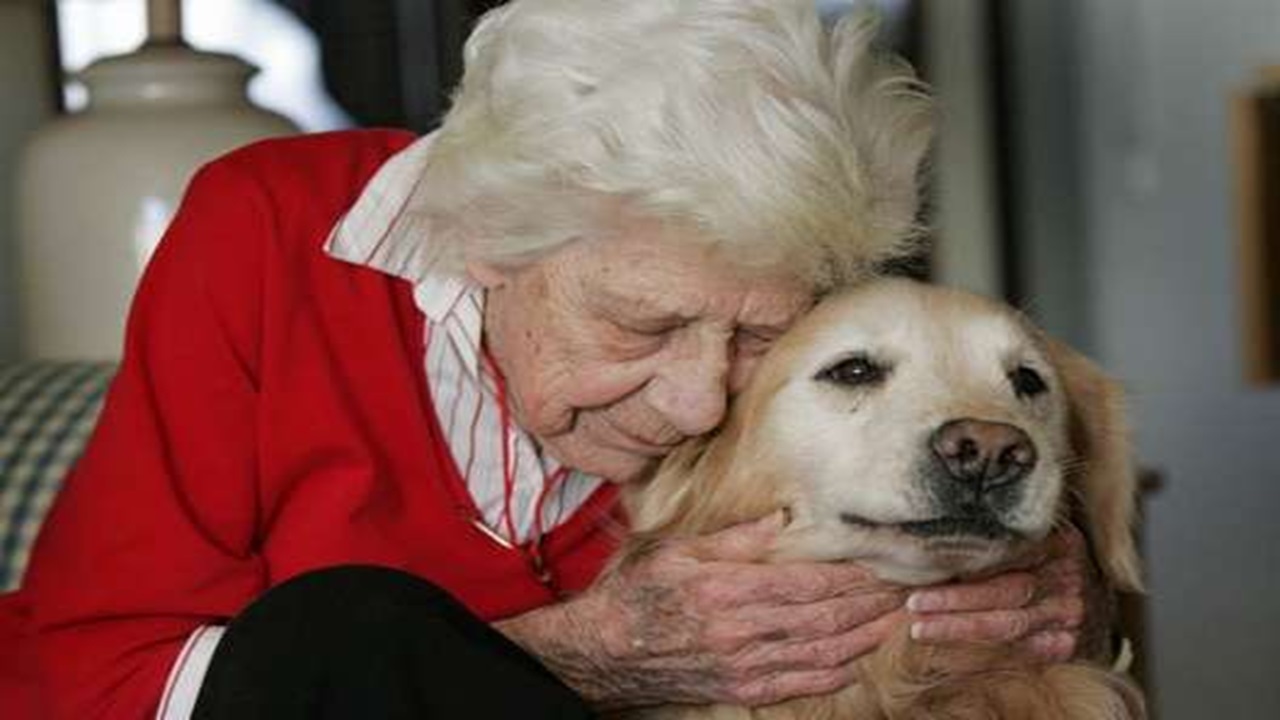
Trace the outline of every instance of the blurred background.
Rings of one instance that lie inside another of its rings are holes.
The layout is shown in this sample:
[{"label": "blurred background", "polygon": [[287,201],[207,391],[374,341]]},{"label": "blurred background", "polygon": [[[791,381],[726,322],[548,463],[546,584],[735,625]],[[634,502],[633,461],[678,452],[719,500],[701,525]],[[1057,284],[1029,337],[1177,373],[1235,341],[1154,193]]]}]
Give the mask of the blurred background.
[{"label": "blurred background", "polygon": [[[1280,2],[1264,0],[905,0],[879,3],[888,18],[886,40],[913,59],[940,96],[943,125],[930,180],[930,219],[936,247],[918,268],[935,279],[1008,299],[1056,334],[1096,358],[1129,387],[1140,460],[1149,471],[1143,506],[1150,597],[1132,604],[1144,651],[1143,676],[1165,720],[1280,718],[1280,684],[1272,675],[1280,650],[1280,162],[1280,73]],[[475,17],[497,2],[456,0],[187,0],[181,30],[192,47],[234,54],[261,69],[248,86],[253,102],[307,132],[373,124],[427,131],[438,121],[460,71],[460,47]],[[0,0],[0,367],[51,359],[111,361],[112,348],[68,358],[34,350],[24,309],[55,280],[31,275],[21,258],[34,203],[19,191],[35,137],[84,113],[89,91],[71,77],[99,57],[135,50],[146,36],[146,0]],[[38,496],[10,471],[13,449],[0,444],[0,540],[19,532],[3,513]],[[55,293],[74,308],[76,283],[59,283]],[[837,0],[818,3],[833,18],[855,3]],[[77,159],[88,170],[106,158],[88,154]],[[84,208],[63,204],[59,213],[73,215]]]}]

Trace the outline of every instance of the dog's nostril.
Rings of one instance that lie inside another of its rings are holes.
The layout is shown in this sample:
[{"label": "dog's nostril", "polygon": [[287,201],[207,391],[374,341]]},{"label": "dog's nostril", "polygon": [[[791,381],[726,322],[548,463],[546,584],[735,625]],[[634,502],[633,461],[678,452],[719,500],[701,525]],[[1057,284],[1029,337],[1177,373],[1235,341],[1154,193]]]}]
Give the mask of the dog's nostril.
[{"label": "dog's nostril", "polygon": [[1000,464],[1007,466],[1017,462],[1015,458],[1015,451],[1013,447],[1007,448],[1001,452],[999,459]]}]

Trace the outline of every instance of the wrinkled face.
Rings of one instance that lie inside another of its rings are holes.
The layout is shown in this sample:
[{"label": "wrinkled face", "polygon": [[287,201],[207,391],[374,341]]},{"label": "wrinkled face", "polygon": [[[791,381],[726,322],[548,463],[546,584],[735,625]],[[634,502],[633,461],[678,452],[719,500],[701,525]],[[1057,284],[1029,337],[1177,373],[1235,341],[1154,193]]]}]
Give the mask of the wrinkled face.
[{"label": "wrinkled face", "polygon": [[1046,351],[1028,326],[1008,310],[967,295],[900,281],[878,282],[819,306],[779,347],[760,374],[777,376],[760,431],[793,481],[790,501],[794,519],[783,552],[813,557],[858,559],[887,580],[918,583],[974,573],[1008,560],[1047,535],[1057,518],[1069,453],[1065,398]]},{"label": "wrinkled face", "polygon": [[810,288],[788,277],[750,275],[733,267],[709,245],[651,220],[624,220],[610,237],[573,242],[532,263],[513,270],[474,264],[468,269],[487,289],[485,339],[506,380],[516,419],[553,457],[571,466],[620,483],[642,478],[680,441],[716,427],[724,417],[728,396],[742,387],[762,353],[813,303]]}]

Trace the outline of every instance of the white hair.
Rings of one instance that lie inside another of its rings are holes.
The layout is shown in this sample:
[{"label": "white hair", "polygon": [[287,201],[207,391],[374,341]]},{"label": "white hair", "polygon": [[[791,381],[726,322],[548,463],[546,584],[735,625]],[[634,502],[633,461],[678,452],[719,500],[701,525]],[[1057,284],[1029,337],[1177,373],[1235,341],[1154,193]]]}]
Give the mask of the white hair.
[{"label": "white hair", "polygon": [[740,265],[795,273],[820,290],[849,282],[877,263],[907,251],[916,236],[920,165],[931,141],[932,106],[907,65],[875,46],[876,22],[868,13],[855,13],[833,27],[823,26],[813,0],[515,0],[483,16],[467,45],[464,79],[435,141],[412,211],[424,214],[439,245],[441,266],[460,269],[466,258],[511,265],[529,261],[568,241],[607,234],[616,208],[692,227]]}]

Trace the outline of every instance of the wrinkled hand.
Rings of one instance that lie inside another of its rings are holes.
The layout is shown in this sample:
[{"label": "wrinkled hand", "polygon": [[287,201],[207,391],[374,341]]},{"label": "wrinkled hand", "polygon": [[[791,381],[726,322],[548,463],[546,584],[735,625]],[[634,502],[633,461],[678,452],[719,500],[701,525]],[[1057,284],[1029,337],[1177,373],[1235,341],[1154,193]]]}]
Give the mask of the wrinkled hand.
[{"label": "wrinkled hand", "polygon": [[1045,661],[1058,662],[1077,657],[1104,659],[1109,649],[1109,630],[1114,612],[1114,597],[1097,572],[1081,532],[1068,524],[1051,535],[1033,565],[976,582],[956,584],[920,590],[912,594],[906,605],[912,614],[911,636],[920,642],[1017,642]]},{"label": "wrinkled hand", "polygon": [[721,702],[757,707],[791,697],[835,691],[854,681],[851,661],[872,649],[905,617],[901,609],[907,591],[875,580],[867,572],[851,565],[804,563],[770,565],[757,563],[783,524],[779,515],[703,537],[669,542],[632,561],[584,595],[560,605],[534,611],[497,627],[537,656],[560,677],[599,707],[622,707],[661,703]]}]

